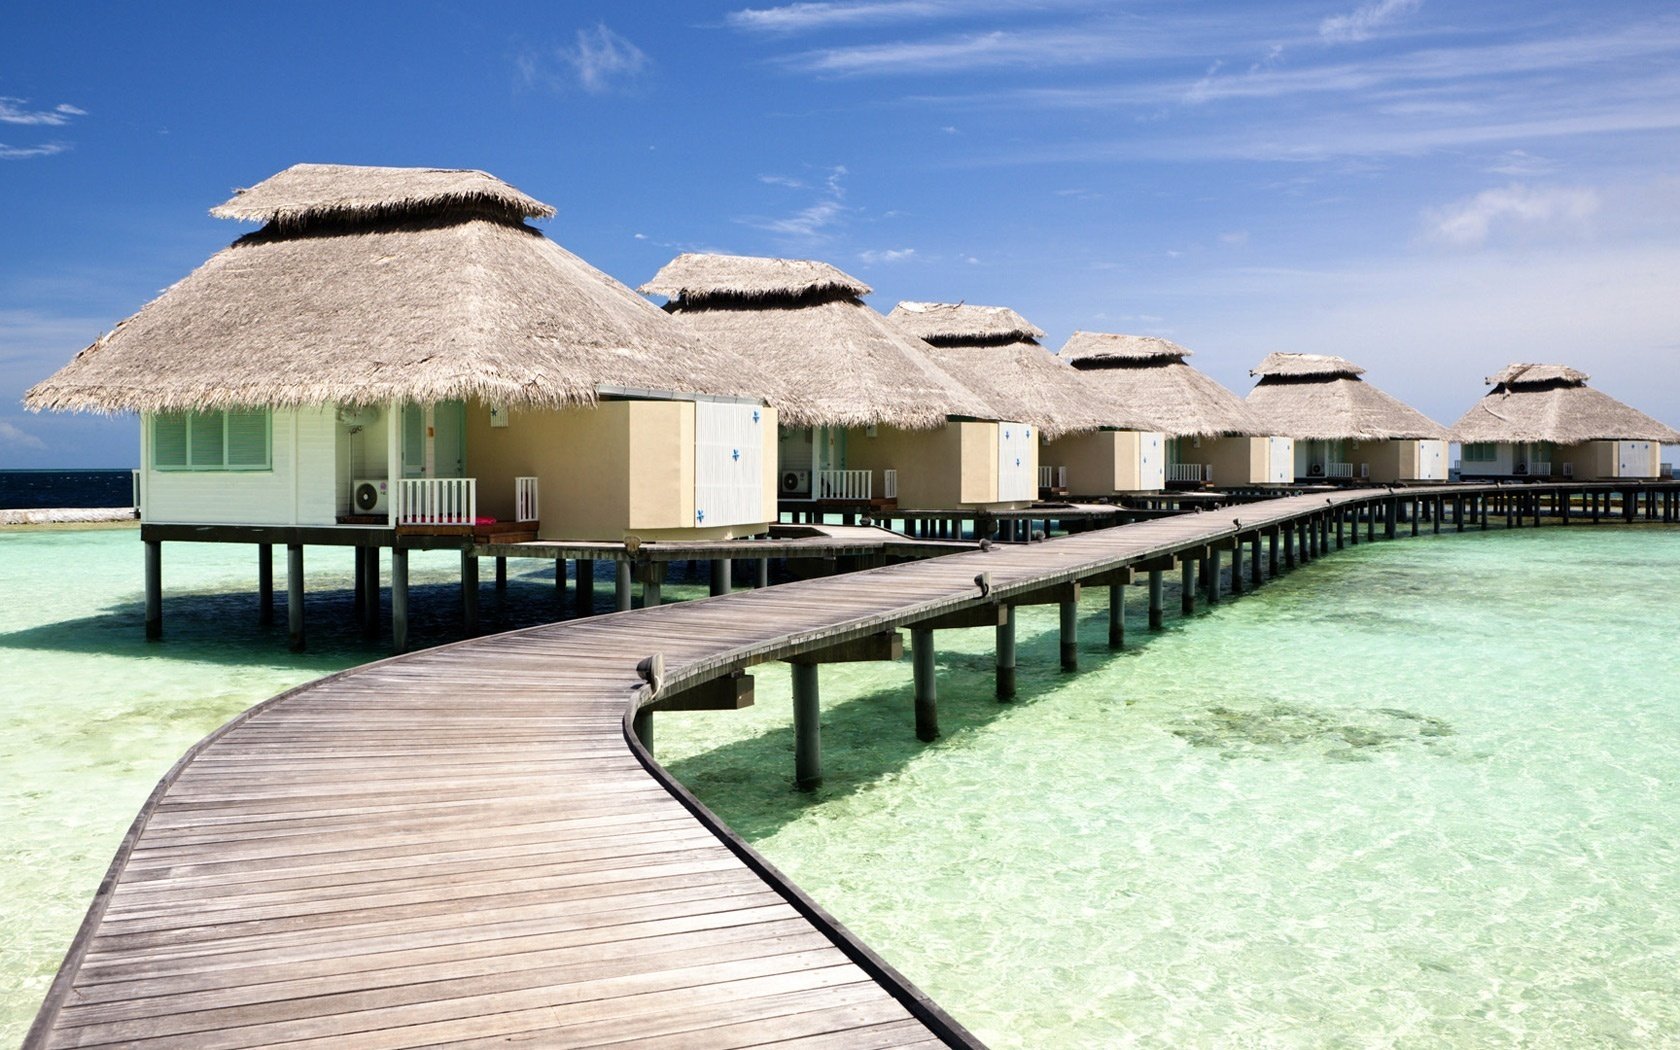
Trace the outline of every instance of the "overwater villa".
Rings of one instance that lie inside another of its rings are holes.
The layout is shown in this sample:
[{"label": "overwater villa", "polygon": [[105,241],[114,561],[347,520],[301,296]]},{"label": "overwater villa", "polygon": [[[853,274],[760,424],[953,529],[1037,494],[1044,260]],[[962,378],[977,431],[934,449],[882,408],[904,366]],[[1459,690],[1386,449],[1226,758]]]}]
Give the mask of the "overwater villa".
[{"label": "overwater villa", "polygon": [[1462,443],[1461,476],[1467,478],[1570,478],[1579,480],[1652,479],[1662,476],[1661,445],[1680,443],[1680,432],[1587,385],[1588,374],[1563,365],[1514,363],[1485,381],[1493,388],[1451,427],[1451,439]]},{"label": "overwater villa", "polygon": [[831,265],[817,261],[684,253],[666,265],[640,290],[668,299],[665,309],[682,320],[701,338],[752,359],[757,383],[782,420],[778,451],[780,497],[784,507],[940,511],[1018,509],[1030,505],[1037,495],[1037,426],[1015,419],[937,365],[929,348],[862,302],[872,289]]},{"label": "overwater villa", "polygon": [[999,408],[1039,428],[1039,489],[1041,494],[1105,497],[1128,493],[1159,491],[1165,487],[1165,440],[1136,408],[1124,406],[1081,378],[1073,368],[1041,345],[1045,332],[1008,307],[901,301],[888,317],[931,347],[936,361]]},{"label": "overwater villa", "polygon": [[1149,417],[1166,438],[1166,479],[1169,485],[1239,487],[1291,484],[1294,480],[1294,441],[1258,416],[1241,398],[1184,362],[1193,352],[1160,337],[1076,331],[1058,353],[1095,389]]},{"label": "overwater villa", "polygon": [[1294,473],[1296,481],[1349,481],[1385,483],[1447,480],[1447,434],[1444,427],[1360,378],[1366,370],[1338,356],[1296,353],[1271,353],[1249,373],[1259,380],[1246,399],[1249,407],[1278,430],[1295,440]]},{"label": "overwater villa", "polygon": [[[85,350],[26,396],[30,408],[140,412],[143,523],[308,528],[308,542],[378,542],[329,536],[335,530],[381,529],[414,533],[482,532],[596,540],[733,537],[763,532],[775,514],[775,413],[755,393],[754,372],[736,355],[706,344],[626,287],[545,237],[525,220],[550,218],[555,210],[482,171],[299,164],[237,194],[211,214],[264,225],[226,248]],[[302,543],[302,533],[273,534],[266,539]]]}]

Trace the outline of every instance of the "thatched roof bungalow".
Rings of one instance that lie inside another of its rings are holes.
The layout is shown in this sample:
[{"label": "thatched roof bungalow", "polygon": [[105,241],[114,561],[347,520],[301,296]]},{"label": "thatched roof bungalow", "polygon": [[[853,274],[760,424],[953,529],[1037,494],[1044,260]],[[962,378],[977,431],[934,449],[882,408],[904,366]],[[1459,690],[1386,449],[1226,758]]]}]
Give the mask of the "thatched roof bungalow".
[{"label": "thatched roof bungalow", "polygon": [[1167,438],[1167,476],[1169,483],[1232,486],[1287,484],[1293,480],[1293,442],[1253,412],[1243,400],[1185,362],[1193,352],[1161,337],[1076,331],[1058,353],[1097,390],[1147,416]]},{"label": "thatched roof bungalow", "polygon": [[892,501],[901,509],[934,510],[1024,505],[1036,495],[1036,439],[1033,425],[1010,419],[1008,412],[936,364],[930,348],[864,304],[869,286],[821,261],[684,253],[667,264],[641,290],[667,299],[666,310],[687,324],[696,335],[751,359],[762,390],[784,424],[779,450],[783,498],[791,503],[827,501],[847,505],[869,505]]},{"label": "thatched roof bungalow", "polygon": [[1661,475],[1661,445],[1680,444],[1679,431],[1587,385],[1588,374],[1563,365],[1516,363],[1485,379],[1492,388],[1451,427],[1451,438],[1462,443],[1461,474],[1467,477],[1569,477],[1586,480],[1622,478],[1655,478]]},{"label": "thatched roof bungalow", "polygon": [[1128,492],[1160,490],[1164,485],[1164,439],[1137,409],[1121,404],[1084,380],[1072,367],[1042,346],[1043,331],[1009,307],[908,301],[899,303],[888,316],[902,328],[931,346],[935,361],[1015,418],[1038,425],[1040,436],[1040,493],[1104,497]]},{"label": "thatched roof bungalow", "polygon": [[[598,538],[759,532],[774,516],[773,414],[765,410],[751,365],[687,331],[627,288],[528,226],[554,209],[482,171],[299,164],[237,194],[211,214],[260,224],[124,321],[27,394],[30,408],[141,412],[146,520],[251,524],[417,524],[489,516],[539,518],[545,537]],[[697,449],[697,427],[749,447],[725,469]]]},{"label": "thatched roof bungalow", "polygon": [[1271,353],[1249,372],[1259,380],[1246,399],[1249,406],[1281,433],[1295,440],[1295,475],[1297,480],[1354,480],[1386,483],[1413,480],[1442,481],[1447,479],[1446,430],[1422,414],[1363,380],[1364,369],[1339,356],[1295,353]]}]

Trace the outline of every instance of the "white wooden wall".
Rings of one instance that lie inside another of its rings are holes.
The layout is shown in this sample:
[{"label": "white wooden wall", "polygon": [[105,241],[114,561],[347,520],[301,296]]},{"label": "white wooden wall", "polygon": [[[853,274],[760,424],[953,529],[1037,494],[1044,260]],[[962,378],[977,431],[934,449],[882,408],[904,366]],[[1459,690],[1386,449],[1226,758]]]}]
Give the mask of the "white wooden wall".
[{"label": "white wooden wall", "polygon": [[1617,477],[1636,478],[1649,478],[1658,476],[1660,469],[1660,455],[1659,446],[1652,442],[1621,440],[1616,443]]},{"label": "white wooden wall", "polygon": [[1291,438],[1271,436],[1265,439],[1267,443],[1267,469],[1265,481],[1270,483],[1289,484],[1295,480],[1295,443]]},{"label": "white wooden wall", "polygon": [[1436,481],[1445,481],[1448,477],[1447,441],[1440,439],[1423,439],[1416,442],[1417,470],[1417,480]]},{"label": "white wooden wall", "polygon": [[695,484],[696,528],[761,523],[771,519],[764,506],[763,466],[766,444],[774,440],[765,423],[762,407],[701,401],[696,403],[695,424]]},{"label": "white wooden wall", "polygon": [[1036,500],[1038,494],[1036,453],[1038,438],[1036,428],[1016,422],[999,422],[998,426],[998,501],[1003,502]]},{"label": "white wooden wall", "polygon": [[152,468],[149,416],[143,416],[142,458],[146,499],[144,517],[147,522],[206,524],[327,525],[336,523],[338,460],[336,423],[333,408],[274,411],[272,421],[270,471],[159,471]]},{"label": "white wooden wall", "polygon": [[1142,490],[1160,490],[1166,487],[1166,447],[1164,435],[1158,432],[1143,432],[1138,435],[1140,478],[1138,488]]}]

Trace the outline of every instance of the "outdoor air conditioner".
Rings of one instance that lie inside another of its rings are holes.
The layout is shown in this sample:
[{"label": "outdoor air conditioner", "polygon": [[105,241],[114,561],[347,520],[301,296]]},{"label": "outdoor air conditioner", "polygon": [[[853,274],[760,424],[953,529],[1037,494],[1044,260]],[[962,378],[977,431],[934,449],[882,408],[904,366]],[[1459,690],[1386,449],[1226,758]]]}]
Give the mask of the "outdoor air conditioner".
[{"label": "outdoor air conditioner", "polygon": [[811,477],[809,471],[801,470],[788,470],[781,473],[780,493],[785,496],[803,495],[808,496],[811,490]]},{"label": "outdoor air conditioner", "polygon": [[388,513],[389,482],[385,479],[357,479],[352,484],[352,513],[360,515],[379,515]]}]

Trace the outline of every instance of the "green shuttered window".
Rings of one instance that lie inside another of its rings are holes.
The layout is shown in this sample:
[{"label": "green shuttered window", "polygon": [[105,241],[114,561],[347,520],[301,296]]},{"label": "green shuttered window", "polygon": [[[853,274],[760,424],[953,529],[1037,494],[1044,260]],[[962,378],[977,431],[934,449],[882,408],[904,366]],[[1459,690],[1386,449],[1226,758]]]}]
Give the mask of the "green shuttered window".
[{"label": "green shuttered window", "polygon": [[232,410],[228,411],[159,414],[152,417],[152,465],[157,470],[206,471],[265,471],[271,469],[271,412]]},{"label": "green shuttered window", "polygon": [[1467,443],[1463,446],[1462,459],[1467,462],[1495,462],[1498,458],[1495,443]]}]

